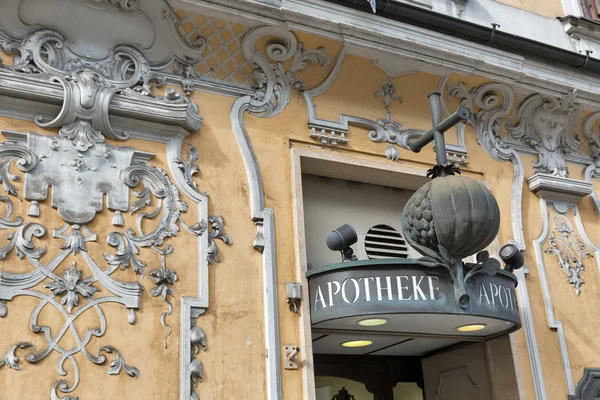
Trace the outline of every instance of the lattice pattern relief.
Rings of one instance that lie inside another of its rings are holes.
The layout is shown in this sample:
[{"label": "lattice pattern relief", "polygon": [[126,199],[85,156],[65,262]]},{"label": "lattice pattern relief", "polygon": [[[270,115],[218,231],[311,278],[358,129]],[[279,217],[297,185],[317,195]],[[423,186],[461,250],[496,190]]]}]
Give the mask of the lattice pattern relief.
[{"label": "lattice pattern relief", "polygon": [[250,28],[241,24],[189,12],[179,9],[176,14],[182,22],[177,27],[183,39],[190,44],[200,36],[205,38],[207,48],[204,59],[197,65],[196,69],[203,79],[226,82],[246,86],[251,86],[251,82],[253,69],[241,52],[241,43],[244,35]]}]

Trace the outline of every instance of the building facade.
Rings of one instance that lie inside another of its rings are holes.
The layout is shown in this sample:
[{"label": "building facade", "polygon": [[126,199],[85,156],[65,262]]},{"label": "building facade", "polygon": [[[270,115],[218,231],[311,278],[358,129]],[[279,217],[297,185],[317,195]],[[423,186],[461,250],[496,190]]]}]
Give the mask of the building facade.
[{"label": "building facade", "polygon": [[[599,4],[593,0],[5,0],[0,3],[0,182],[0,399],[292,399],[587,400],[600,398],[600,321],[595,318],[600,305],[600,49]],[[407,228],[414,211],[420,188],[450,177],[427,178],[427,171],[437,163],[457,167],[473,186],[444,202],[452,205],[435,220],[437,236],[447,222],[458,246],[466,247],[463,275],[439,271],[444,264],[417,244],[435,242],[432,222],[416,226],[424,242]],[[332,251],[326,245],[328,234],[345,224],[353,225],[357,238]],[[523,253],[524,265],[513,268],[501,251],[507,244]],[[493,205],[481,212],[478,192],[498,202],[497,229]],[[415,150],[415,143],[430,132],[436,142]]]}]

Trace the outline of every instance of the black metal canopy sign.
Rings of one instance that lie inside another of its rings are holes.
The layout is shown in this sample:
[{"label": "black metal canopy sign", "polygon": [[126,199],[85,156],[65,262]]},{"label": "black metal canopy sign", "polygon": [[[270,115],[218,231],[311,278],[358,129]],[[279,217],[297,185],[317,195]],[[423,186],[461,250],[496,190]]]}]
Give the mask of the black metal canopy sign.
[{"label": "black metal canopy sign", "polygon": [[369,316],[381,314],[408,314],[413,313],[469,315],[509,321],[511,330],[517,330],[521,326],[515,288],[517,284],[516,276],[501,269],[493,277],[481,273],[467,282],[467,289],[471,296],[469,306],[465,308],[459,306],[455,300],[452,278],[446,269],[413,259],[389,259],[385,260],[368,260],[342,263],[314,269],[308,271],[311,314],[312,325],[327,321],[346,317]]}]

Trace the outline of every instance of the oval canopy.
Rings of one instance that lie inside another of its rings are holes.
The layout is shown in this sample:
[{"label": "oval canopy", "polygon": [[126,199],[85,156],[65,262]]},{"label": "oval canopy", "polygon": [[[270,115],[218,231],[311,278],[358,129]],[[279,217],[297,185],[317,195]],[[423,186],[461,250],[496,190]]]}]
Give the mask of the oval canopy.
[{"label": "oval canopy", "polygon": [[[455,302],[454,285],[449,273],[445,268],[414,259],[376,259],[341,263],[308,270],[312,328],[326,331],[369,332],[380,332],[441,337],[453,337],[475,340],[487,339],[509,333],[519,329],[521,325],[516,294],[517,278],[511,273],[500,269],[494,277],[479,273],[468,281],[466,286],[471,298],[468,308],[462,308]],[[359,322],[373,318],[384,319],[387,323],[377,326],[364,326]],[[479,325],[484,327],[478,330],[458,329],[463,326]]]}]

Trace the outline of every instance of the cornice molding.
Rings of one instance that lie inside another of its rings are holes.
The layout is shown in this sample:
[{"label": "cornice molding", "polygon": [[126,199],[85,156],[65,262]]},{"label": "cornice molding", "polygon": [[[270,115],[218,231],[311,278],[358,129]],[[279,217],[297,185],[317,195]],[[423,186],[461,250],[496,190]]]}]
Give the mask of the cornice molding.
[{"label": "cornice molding", "polygon": [[552,202],[556,210],[562,213],[565,213],[569,204],[573,205],[578,203],[580,199],[593,193],[593,188],[592,183],[582,180],[577,180],[559,176],[540,173],[537,173],[527,179],[530,191],[540,198]]},{"label": "cornice molding", "polygon": [[559,95],[577,88],[580,103],[600,107],[597,94],[600,90],[600,79],[529,59],[521,56],[407,24],[319,0],[286,0],[282,6],[276,8],[252,1],[230,0],[184,0],[188,8],[207,13],[214,13],[244,18],[254,24],[286,24],[289,28],[344,42],[346,46],[370,53],[376,51],[398,57],[399,59],[420,60],[425,64],[441,68],[448,72],[455,72],[478,75],[490,79],[546,94]]},{"label": "cornice molding", "polygon": [[[12,116],[20,119],[33,120],[38,116],[48,117],[58,114],[64,97],[64,92],[60,84],[33,76],[19,75],[0,69],[0,113],[8,117]],[[177,126],[189,131],[197,131],[201,129],[202,117],[185,103],[164,102],[159,98],[147,96],[130,96],[126,94],[116,93],[111,97],[107,110],[109,116],[119,116],[167,125]]]}]

